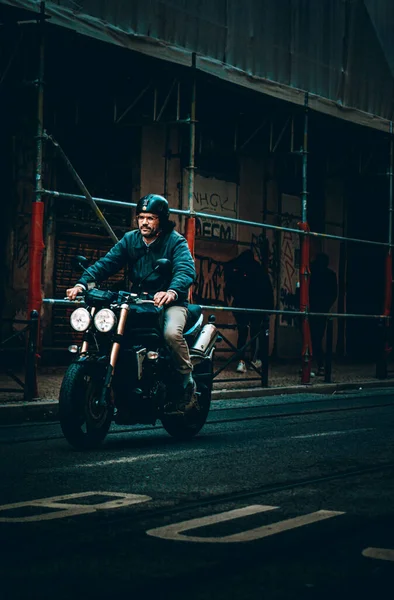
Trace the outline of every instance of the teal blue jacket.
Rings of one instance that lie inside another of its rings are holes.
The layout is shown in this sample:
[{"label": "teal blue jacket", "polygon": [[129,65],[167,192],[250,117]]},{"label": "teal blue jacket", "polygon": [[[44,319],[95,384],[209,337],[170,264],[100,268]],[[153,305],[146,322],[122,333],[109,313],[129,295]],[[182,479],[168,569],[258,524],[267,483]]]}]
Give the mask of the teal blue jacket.
[{"label": "teal blue jacket", "polygon": [[[89,274],[85,272],[78,282],[86,286],[92,282],[99,284],[106,279],[120,271],[124,267],[128,268],[129,277],[132,284],[132,291],[145,292],[153,296],[158,291],[174,290],[179,296],[174,304],[184,304],[187,299],[189,289],[196,279],[195,265],[185,238],[174,230],[166,233],[162,232],[156,240],[150,244],[146,245],[139,230],[137,229],[126,233],[122,239],[103,257],[89,267]],[[168,274],[152,273],[143,283],[140,290],[140,283],[143,278],[153,271],[156,261],[160,258],[166,258],[170,260],[172,267]]]}]

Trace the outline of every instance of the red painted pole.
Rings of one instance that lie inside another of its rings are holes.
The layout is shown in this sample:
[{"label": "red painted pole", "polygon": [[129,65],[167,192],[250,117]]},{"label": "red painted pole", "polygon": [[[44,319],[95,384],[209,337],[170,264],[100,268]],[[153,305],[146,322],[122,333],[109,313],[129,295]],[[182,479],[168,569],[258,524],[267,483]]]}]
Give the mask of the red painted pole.
[{"label": "red painted pole", "polygon": [[44,214],[44,204],[41,202],[32,202],[32,208],[31,225],[29,247],[29,280],[28,303],[28,314],[30,315],[32,310],[36,310],[40,315],[42,300],[41,280],[42,270],[42,261],[44,246],[43,236]]},{"label": "red painted pole", "polygon": [[[29,390],[33,397],[38,397],[37,370],[37,349],[40,345],[39,322],[42,304],[42,262],[44,246],[43,236],[44,218],[44,205],[42,201],[43,188],[42,183],[43,139],[44,123],[44,49],[45,1],[40,1],[40,19],[38,23],[39,47],[39,58],[37,88],[37,134],[36,176],[35,199],[32,204],[29,246],[28,300],[27,310],[31,323],[31,333],[37,339],[33,340],[30,334],[32,346],[35,350],[35,354],[30,361],[30,365],[26,372],[26,379],[29,378]],[[34,328],[33,327],[33,315],[35,315]]]},{"label": "red painted pole", "polygon": [[186,227],[185,236],[191,253],[194,260],[195,252],[195,243],[196,225],[196,221],[194,217],[188,217],[186,220]]},{"label": "red painted pole", "polygon": [[[195,239],[196,225],[196,221],[195,217],[188,217],[186,220],[185,235],[188,245],[190,252],[194,260],[195,254]],[[191,305],[193,302],[193,286],[189,290],[188,301]]]},{"label": "red painted pole", "polygon": [[[301,384],[310,384],[312,353],[312,347],[310,330],[310,326],[308,318],[309,304],[310,260],[310,240],[308,235],[301,235],[301,254],[300,277],[300,311],[307,313],[302,317],[302,367]],[[299,222],[298,225],[302,231],[311,231],[307,222]]]}]

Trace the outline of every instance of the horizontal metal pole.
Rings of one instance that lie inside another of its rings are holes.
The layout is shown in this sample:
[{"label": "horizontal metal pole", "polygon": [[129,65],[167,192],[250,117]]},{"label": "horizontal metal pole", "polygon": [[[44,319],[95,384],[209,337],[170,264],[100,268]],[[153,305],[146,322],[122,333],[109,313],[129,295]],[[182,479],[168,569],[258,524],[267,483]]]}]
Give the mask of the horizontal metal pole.
[{"label": "horizontal metal pole", "polygon": [[[246,308],[226,307],[201,305],[201,309],[209,311],[221,311],[247,313],[260,313],[263,315],[270,315],[272,314],[296,316],[323,316],[335,318],[361,318],[384,319],[391,319],[391,316],[379,315],[360,314],[322,313],[308,312],[308,313],[297,311],[275,310],[264,309]],[[60,306],[83,306],[86,304],[82,301],[74,301],[63,299],[44,298],[42,303]]]},{"label": "horizontal metal pole", "polygon": [[220,378],[216,378],[216,382],[225,383],[237,382],[254,381],[261,381],[261,377],[245,377],[243,378],[228,378],[224,379]]},{"label": "horizontal metal pole", "polygon": [[28,324],[31,322],[28,320],[17,319],[7,318],[2,318],[0,321],[2,323],[7,323],[24,324]]},{"label": "horizontal metal pole", "polygon": [[[219,216],[214,214],[195,212],[194,216],[205,218],[209,218],[215,220],[248,226],[280,231],[284,231],[302,235],[306,235],[316,237],[320,237],[328,239],[334,239],[340,241],[344,241],[369,244],[386,247],[391,245],[387,242],[381,242],[369,240],[365,240],[356,238],[351,238],[329,234],[307,231],[297,229],[278,226],[265,223],[261,223],[226,217]],[[185,210],[182,214],[188,214]]]},{"label": "horizontal metal pole", "polygon": [[[87,204],[86,197],[82,195],[48,190],[43,190],[42,193],[48,196],[56,198],[64,198],[64,199],[85,201]],[[124,207],[128,208],[135,207],[137,203],[132,203],[120,201],[115,200],[92,197],[95,202],[105,204]]]},{"label": "horizontal metal pole", "polygon": [[61,299],[45,298],[44,297],[43,302],[44,304],[48,304],[60,306],[84,306],[86,305],[84,301]]},{"label": "horizontal metal pole", "polygon": [[230,307],[214,306],[200,305],[203,310],[212,311],[224,311],[246,313],[258,313],[270,315],[272,314],[298,316],[322,316],[340,318],[361,318],[384,319],[391,319],[391,316],[363,314],[357,314],[325,313],[309,312],[307,313],[299,311],[274,310],[268,309],[242,308]]},{"label": "horizontal metal pole", "polygon": [[[273,230],[289,232],[301,235],[306,235],[328,239],[333,239],[339,241],[343,241],[366,244],[385,247],[394,247],[394,245],[387,242],[381,242],[356,238],[352,238],[330,234],[300,230],[295,228],[291,228],[245,220],[220,216],[215,214],[199,212],[191,212],[188,210],[171,209],[169,213],[204,218],[208,218],[213,220],[247,226]],[[63,198],[73,200],[81,200],[87,202],[85,196],[49,190],[43,190],[43,194],[56,198]],[[97,203],[122,207],[127,208],[132,208],[138,205],[135,203],[93,197],[93,200]]]}]

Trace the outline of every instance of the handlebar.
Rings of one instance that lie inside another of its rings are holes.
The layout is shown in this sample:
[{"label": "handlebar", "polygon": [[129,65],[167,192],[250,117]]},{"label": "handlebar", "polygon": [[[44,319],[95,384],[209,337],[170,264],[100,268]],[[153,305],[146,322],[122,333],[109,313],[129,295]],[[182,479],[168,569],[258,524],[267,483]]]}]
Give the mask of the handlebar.
[{"label": "handlebar", "polygon": [[78,296],[73,300],[69,299],[71,298],[65,297],[62,299],[65,300],[69,302],[76,302],[76,303],[80,302],[84,302],[84,296]]},{"label": "handlebar", "polygon": [[[120,304],[131,300],[132,303],[141,304],[155,304],[153,299],[149,298],[142,298],[138,296],[138,294],[131,293],[127,292],[119,292],[117,301],[110,304]],[[59,300],[56,302],[61,302],[65,301],[68,303],[73,303],[80,304],[78,303],[86,304],[85,294],[77,296],[74,300],[67,297],[67,296],[63,298],[63,301]]]}]

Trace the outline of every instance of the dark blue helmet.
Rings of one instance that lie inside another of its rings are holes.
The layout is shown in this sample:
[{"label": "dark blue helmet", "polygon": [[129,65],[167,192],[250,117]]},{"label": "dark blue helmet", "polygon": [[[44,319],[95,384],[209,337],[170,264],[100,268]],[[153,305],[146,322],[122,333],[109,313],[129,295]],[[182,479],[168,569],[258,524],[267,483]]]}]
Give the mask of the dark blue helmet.
[{"label": "dark blue helmet", "polygon": [[169,218],[169,208],[168,201],[162,196],[154,194],[148,194],[140,199],[137,204],[136,211],[137,216],[140,214],[145,212],[154,214],[158,216],[161,224],[165,223]]}]

